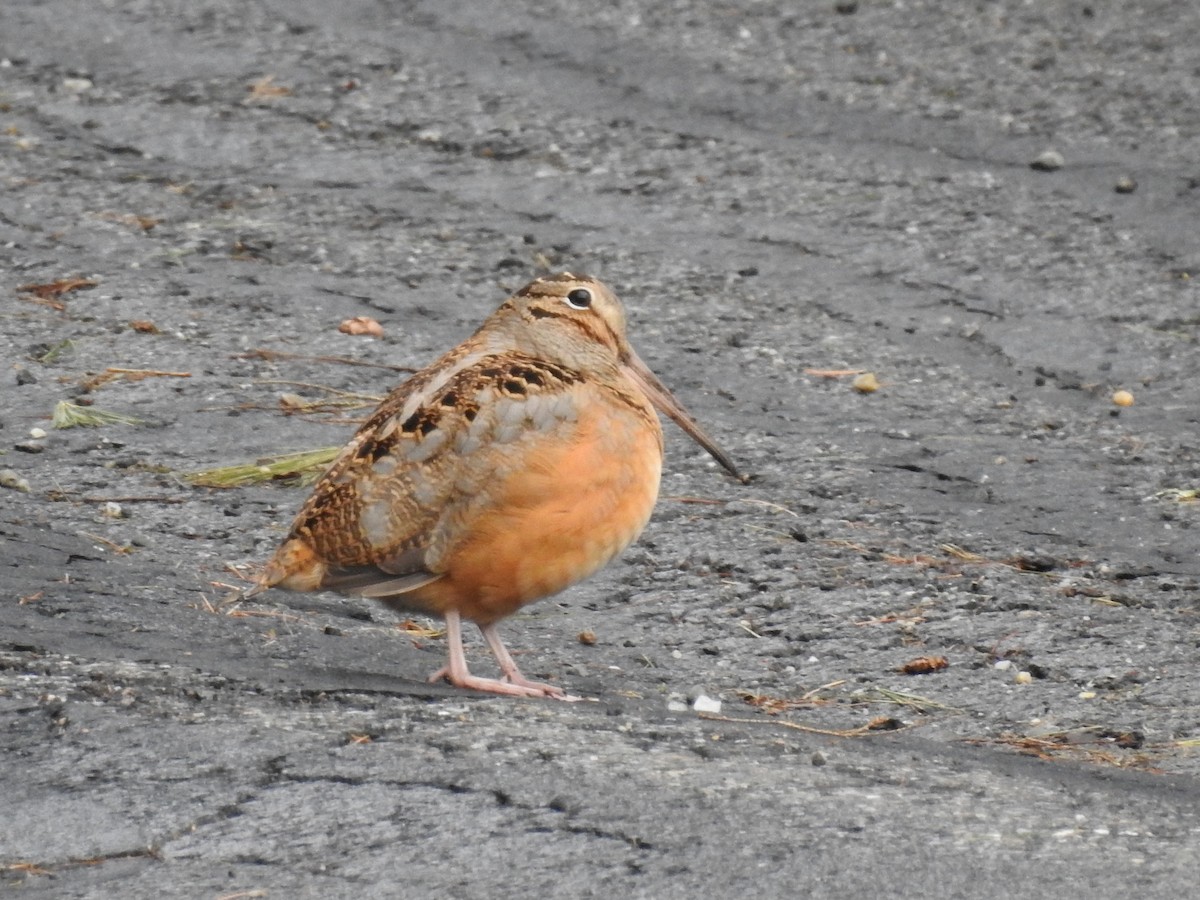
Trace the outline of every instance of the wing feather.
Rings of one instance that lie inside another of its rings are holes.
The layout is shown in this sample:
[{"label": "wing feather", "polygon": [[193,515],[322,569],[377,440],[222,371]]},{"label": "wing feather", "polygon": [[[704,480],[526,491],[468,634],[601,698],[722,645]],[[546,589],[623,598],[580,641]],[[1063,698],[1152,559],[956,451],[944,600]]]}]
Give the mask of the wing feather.
[{"label": "wing feather", "polygon": [[331,465],[296,519],[291,536],[303,538],[329,567],[322,585],[378,598],[413,591],[441,576],[436,570],[437,549],[432,547],[448,509],[461,516],[463,507],[523,462],[526,441],[567,429],[574,423],[582,377],[568,368],[514,353],[446,359],[397,388],[380,406]]}]

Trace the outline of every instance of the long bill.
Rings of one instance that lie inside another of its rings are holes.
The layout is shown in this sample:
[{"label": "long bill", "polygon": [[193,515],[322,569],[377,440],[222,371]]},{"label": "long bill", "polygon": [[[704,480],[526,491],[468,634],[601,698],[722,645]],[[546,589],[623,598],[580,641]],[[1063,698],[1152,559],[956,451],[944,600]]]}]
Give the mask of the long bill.
[{"label": "long bill", "polygon": [[668,389],[650,370],[631,349],[627,358],[623,360],[623,369],[648,398],[654,407],[667,416],[704,449],[729,473],[743,483],[747,483],[748,478],[740,473],[730,458],[700,426]]}]

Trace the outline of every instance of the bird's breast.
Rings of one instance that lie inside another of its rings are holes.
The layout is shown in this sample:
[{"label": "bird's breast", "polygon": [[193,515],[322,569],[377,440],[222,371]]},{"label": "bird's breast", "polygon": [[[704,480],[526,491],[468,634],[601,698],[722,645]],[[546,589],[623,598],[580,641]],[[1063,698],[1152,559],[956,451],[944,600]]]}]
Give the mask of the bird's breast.
[{"label": "bird's breast", "polygon": [[662,433],[655,413],[638,400],[617,399],[602,392],[582,391],[575,396],[571,415],[556,414],[554,427],[542,431],[530,427],[486,466],[490,474],[471,500],[447,511],[435,533],[428,560],[430,569],[446,576],[420,592],[433,609],[455,608],[465,617],[485,624],[510,614],[522,605],[557,592],[597,571],[630,544],[644,528],[657,498],[662,464]]}]

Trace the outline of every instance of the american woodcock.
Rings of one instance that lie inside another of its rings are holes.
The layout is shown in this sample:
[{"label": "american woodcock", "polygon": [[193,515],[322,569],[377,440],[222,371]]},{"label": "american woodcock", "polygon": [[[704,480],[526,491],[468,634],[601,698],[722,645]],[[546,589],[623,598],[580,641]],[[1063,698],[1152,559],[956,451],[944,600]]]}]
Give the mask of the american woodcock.
[{"label": "american woodcock", "polygon": [[[655,407],[675,421],[730,473],[740,478],[734,465],[636,355],[627,340],[624,307],[607,286],[591,278],[563,273],[535,280],[506,300],[475,334],[391,392],[324,474],[249,595],[273,587],[301,591],[324,589],[381,600],[394,609],[444,617],[450,662],[431,676],[465,688],[519,696],[566,697],[562,688],[525,679],[499,637],[496,623],[533,601],[558,592],[602,568],[641,533],[658,498],[664,439]],[[468,671],[460,635],[462,618],[476,622],[499,666],[502,679],[475,677]]]}]

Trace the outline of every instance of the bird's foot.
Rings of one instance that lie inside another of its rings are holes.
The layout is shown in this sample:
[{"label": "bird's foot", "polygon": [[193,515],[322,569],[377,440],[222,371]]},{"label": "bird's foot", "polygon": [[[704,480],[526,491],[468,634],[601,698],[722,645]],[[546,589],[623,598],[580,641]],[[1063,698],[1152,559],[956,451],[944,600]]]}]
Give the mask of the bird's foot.
[{"label": "bird's foot", "polygon": [[563,689],[553,685],[529,680],[518,672],[516,678],[507,677],[503,679],[487,678],[472,675],[468,673],[456,675],[452,673],[450,667],[446,666],[433,673],[428,679],[431,684],[444,679],[456,687],[509,696],[543,698],[572,702],[584,699],[567,694]]}]

